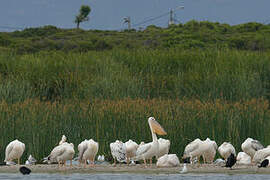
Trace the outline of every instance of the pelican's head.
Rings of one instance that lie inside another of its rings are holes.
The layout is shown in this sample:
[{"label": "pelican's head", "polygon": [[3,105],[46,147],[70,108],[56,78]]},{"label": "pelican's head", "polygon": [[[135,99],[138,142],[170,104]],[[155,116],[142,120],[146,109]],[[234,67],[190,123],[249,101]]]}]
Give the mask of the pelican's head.
[{"label": "pelican's head", "polygon": [[160,135],[164,135],[168,134],[166,132],[162,127],[155,119],[154,117],[149,117],[148,120],[149,125],[152,131],[156,134]]}]

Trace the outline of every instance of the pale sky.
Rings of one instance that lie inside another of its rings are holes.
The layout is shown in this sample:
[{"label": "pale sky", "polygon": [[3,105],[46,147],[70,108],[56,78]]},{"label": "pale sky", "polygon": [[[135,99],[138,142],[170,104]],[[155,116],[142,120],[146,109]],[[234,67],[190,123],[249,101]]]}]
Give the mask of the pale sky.
[{"label": "pale sky", "polygon": [[[5,26],[18,28],[33,27],[37,27],[47,25],[52,25],[63,28],[75,28],[74,20],[75,16],[79,11],[80,5],[89,5],[92,10],[90,14],[90,21],[82,23],[81,28],[86,29],[117,30],[126,28],[127,25],[123,24],[123,17],[130,16],[133,25],[141,22],[149,18],[154,17],[167,13],[172,8],[180,6],[186,7],[182,10],[175,11],[176,19],[183,23],[192,20],[206,20],[214,22],[228,23],[232,25],[254,21],[263,23],[265,22],[270,23],[270,0],[0,0],[0,31],[8,31]],[[140,26],[144,27],[152,24],[163,27],[166,27],[170,16],[168,15]]]}]

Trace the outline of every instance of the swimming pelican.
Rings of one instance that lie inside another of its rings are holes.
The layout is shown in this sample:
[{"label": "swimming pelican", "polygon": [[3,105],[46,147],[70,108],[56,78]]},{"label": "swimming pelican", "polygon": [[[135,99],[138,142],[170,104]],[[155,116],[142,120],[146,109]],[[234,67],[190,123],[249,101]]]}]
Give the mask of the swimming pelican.
[{"label": "swimming pelican", "polygon": [[119,162],[125,162],[126,158],[126,149],[125,145],[122,141],[116,140],[115,142],[111,143],[110,144],[111,153],[114,160],[114,164],[113,164],[115,167],[116,163],[116,159]]},{"label": "swimming pelican", "polygon": [[72,159],[75,153],[74,148],[74,144],[65,142],[60,145],[56,146],[51,152],[50,154],[47,158],[49,163],[54,162],[58,162],[58,167],[60,167],[61,162],[65,167],[67,159],[68,160],[70,160],[70,166],[72,166]]},{"label": "swimming pelican", "polygon": [[256,151],[264,148],[262,144],[257,140],[255,140],[251,138],[247,138],[242,144],[241,147],[243,151],[244,152],[250,156],[251,158],[252,159],[253,159],[253,155],[254,157]]},{"label": "swimming pelican", "polygon": [[226,160],[231,154],[231,153],[235,154],[233,155],[236,156],[236,152],[234,147],[233,146],[230,142],[224,142],[223,144],[219,146],[218,151],[222,158]]},{"label": "swimming pelican", "polygon": [[200,149],[203,153],[203,157],[204,163],[213,163],[214,157],[215,159],[216,151],[218,147],[215,141],[213,141],[208,138],[201,144]]},{"label": "swimming pelican", "polygon": [[146,165],[146,160],[150,159],[150,166],[152,163],[152,157],[156,156],[157,157],[159,149],[159,145],[158,140],[156,134],[161,135],[165,135],[167,134],[160,124],[156,121],[154,117],[150,117],[148,118],[148,122],[152,135],[152,137],[153,141],[149,143],[139,146],[136,152],[136,157],[134,157],[134,160],[144,160],[145,167]]},{"label": "swimming pelican", "polygon": [[137,155],[136,154],[137,149],[139,146],[137,143],[131,140],[130,140],[126,142],[125,141],[126,153],[126,160],[128,165],[129,163],[131,158],[132,158]]},{"label": "swimming pelican", "polygon": [[268,148],[264,148],[257,151],[255,153],[252,160],[253,163],[259,163],[267,157],[270,156],[270,147],[266,147]]},{"label": "swimming pelican", "polygon": [[16,139],[16,140],[13,141],[8,144],[5,151],[5,158],[4,162],[7,162],[12,161],[16,159],[18,159],[18,165],[20,165],[20,159],[25,149],[25,144]]},{"label": "swimming pelican", "polygon": [[62,143],[66,142],[67,139],[65,135],[62,135],[62,138],[60,142],[59,141],[59,145],[64,144]]},{"label": "swimming pelican", "polygon": [[202,140],[201,142],[201,140],[197,138],[198,139],[196,139],[188,144],[185,148],[184,153],[182,158],[184,159],[189,158],[190,158],[191,165],[193,162],[195,158],[200,159],[200,156],[204,155],[202,154],[204,153],[200,150],[199,146],[200,147],[203,142]]},{"label": "swimming pelican", "polygon": [[157,163],[156,162],[157,167],[175,167],[180,165],[179,159],[178,158],[176,154],[166,154],[158,158]]},{"label": "swimming pelican", "polygon": [[159,152],[157,157],[159,158],[160,157],[164,155],[169,153],[170,145],[170,140],[165,139],[161,138],[158,139],[159,147]]},{"label": "swimming pelican", "polygon": [[239,152],[237,156],[237,162],[235,163],[240,164],[246,165],[251,164],[251,157],[247,154],[244,152]]}]

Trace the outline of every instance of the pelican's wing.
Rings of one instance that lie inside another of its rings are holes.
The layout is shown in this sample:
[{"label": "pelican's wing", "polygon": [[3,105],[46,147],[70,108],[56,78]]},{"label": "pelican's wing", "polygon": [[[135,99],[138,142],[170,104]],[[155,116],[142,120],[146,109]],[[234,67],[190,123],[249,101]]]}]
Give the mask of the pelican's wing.
[{"label": "pelican's wing", "polygon": [[5,156],[5,161],[8,161],[8,157],[13,148],[13,145],[9,145],[6,147]]},{"label": "pelican's wing", "polygon": [[54,161],[55,158],[62,155],[65,151],[67,149],[62,145],[58,145],[60,146],[55,147],[52,151],[49,156],[49,160]]},{"label": "pelican's wing", "polygon": [[256,151],[264,148],[262,144],[257,140],[250,141],[252,142],[252,149],[253,147]]},{"label": "pelican's wing", "polygon": [[124,144],[115,143],[111,143],[110,146],[111,151],[113,158],[114,158],[118,159],[116,160],[120,162],[125,162],[126,156],[126,150]]},{"label": "pelican's wing", "polygon": [[145,153],[151,148],[152,144],[153,143],[149,143],[139,146],[136,152],[136,157],[144,154]]},{"label": "pelican's wing", "polygon": [[82,160],[83,155],[85,151],[86,151],[88,147],[87,148],[87,144],[84,144],[78,148],[79,150],[79,158],[78,156],[79,160]]},{"label": "pelican's wing", "polygon": [[185,149],[184,154],[187,154],[194,151],[194,150],[198,149],[199,145],[198,143],[191,143],[193,144],[188,144],[186,148]]}]

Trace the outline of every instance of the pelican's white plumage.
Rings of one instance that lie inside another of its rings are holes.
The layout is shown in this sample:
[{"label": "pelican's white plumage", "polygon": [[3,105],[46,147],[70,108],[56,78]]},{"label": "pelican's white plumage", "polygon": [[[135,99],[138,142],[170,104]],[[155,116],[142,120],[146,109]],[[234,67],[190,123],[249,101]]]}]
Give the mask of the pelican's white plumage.
[{"label": "pelican's white plumage", "polygon": [[227,159],[231,154],[231,153],[235,155],[236,157],[236,152],[234,146],[229,142],[224,142],[223,144],[219,146],[218,151],[222,158],[226,160],[227,160]]},{"label": "pelican's white plumage", "polygon": [[156,162],[157,167],[175,167],[180,165],[180,162],[176,154],[166,154],[158,158],[157,163]]},{"label": "pelican's white plumage", "polygon": [[30,154],[26,162],[24,163],[27,165],[33,165],[38,161]]},{"label": "pelican's white plumage", "polygon": [[252,162],[257,163],[262,163],[260,162],[266,158],[266,157],[270,156],[270,147],[266,147],[268,148],[259,149],[261,150],[256,151],[253,157]]},{"label": "pelican's white plumage", "polygon": [[111,143],[110,144],[111,153],[114,160],[114,165],[116,165],[116,159],[119,162],[125,162],[126,158],[126,150],[125,143],[121,142],[123,141],[116,140],[115,142]]},{"label": "pelican's white plumage", "polygon": [[16,140],[13,141],[8,144],[5,151],[5,158],[4,162],[8,162],[12,161],[16,159],[18,160],[18,164],[20,164],[20,159],[25,149],[25,144],[16,139]]},{"label": "pelican's white plumage", "polygon": [[247,154],[244,152],[239,152],[237,156],[237,162],[235,163],[240,164],[246,165],[251,164],[251,157]]},{"label": "pelican's white plumage", "polygon": [[170,145],[170,140],[165,139],[161,138],[158,139],[159,147],[159,152],[157,157],[159,158],[160,157],[164,155],[169,153]]},{"label": "pelican's white plumage", "polygon": [[202,141],[198,138],[188,144],[185,148],[183,156],[183,159],[190,157],[190,162],[193,163],[193,161],[195,158],[200,159],[200,156],[204,154],[203,153],[200,149],[199,147],[200,147],[203,142],[204,141]]},{"label": "pelican's white plumage", "polygon": [[135,155],[136,157],[136,152],[139,146],[137,143],[131,140],[130,140],[126,142],[125,141],[126,153],[126,158],[127,164],[129,164],[131,157],[132,159]]},{"label": "pelican's white plumage", "polygon": [[[57,146],[53,149],[48,157],[49,162],[58,162],[59,167],[61,162],[62,163],[65,165],[67,160],[70,160],[72,162],[72,159],[75,153],[74,148],[74,144],[65,142],[60,145]],[[70,164],[72,167],[72,163]]]},{"label": "pelican's white plumage", "polygon": [[159,150],[159,145],[158,140],[156,134],[161,135],[166,135],[166,133],[164,129],[161,126],[155,119],[154,117],[150,117],[148,118],[148,122],[152,135],[153,142],[147,143],[139,146],[136,152],[136,157],[134,157],[134,160],[144,160],[145,167],[146,165],[146,160],[150,159],[150,163],[151,165],[152,157],[156,156],[157,157]]},{"label": "pelican's white plumage", "polygon": [[89,139],[91,140],[88,140],[87,144],[87,148],[83,154],[83,155],[82,159],[85,160],[89,160],[92,165],[94,165],[94,163],[95,157],[98,151],[99,147],[99,145],[97,141],[96,143],[93,139]]},{"label": "pelican's white plumage", "polygon": [[255,155],[256,151],[264,148],[262,144],[257,140],[255,140],[251,138],[247,138],[242,144],[241,147],[243,151],[244,152],[250,156],[251,158],[252,160],[254,155]]},{"label": "pelican's white plumage", "polygon": [[[83,155],[86,150],[88,147],[88,141],[86,138],[85,140],[81,142],[78,146],[78,148],[79,154],[78,159],[80,163],[80,165],[83,161]],[[85,159],[84,163],[85,162],[86,165],[86,160],[88,159]]]},{"label": "pelican's white plumage", "polygon": [[215,159],[216,152],[218,147],[215,141],[213,141],[208,138],[206,140],[202,142],[199,148],[203,153],[204,164],[205,163],[213,163],[214,157]]},{"label": "pelican's white plumage", "polygon": [[66,142],[67,139],[65,135],[62,135],[61,142],[60,140],[59,145],[64,144],[62,143]]}]

